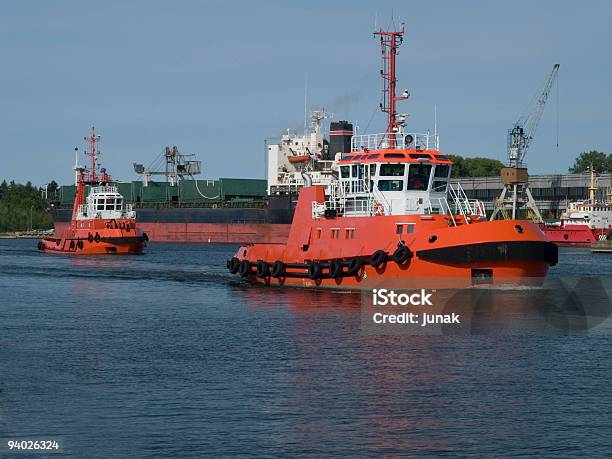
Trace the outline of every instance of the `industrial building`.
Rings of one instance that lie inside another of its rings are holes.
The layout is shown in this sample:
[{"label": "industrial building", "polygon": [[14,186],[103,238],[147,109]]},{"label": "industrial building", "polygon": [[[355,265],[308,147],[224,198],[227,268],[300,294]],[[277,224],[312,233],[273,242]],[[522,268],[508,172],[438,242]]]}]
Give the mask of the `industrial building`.
[{"label": "industrial building", "polygon": [[[589,194],[590,178],[589,172],[579,174],[531,175],[529,179],[529,188],[544,218],[554,217],[567,208],[568,202],[587,199]],[[495,201],[500,195],[503,187],[500,177],[471,177],[457,178],[450,180],[453,185],[458,183],[462,186],[467,196],[484,202],[487,211],[493,211]],[[612,188],[612,174],[605,173],[597,175],[598,200],[606,201],[609,190]]]}]

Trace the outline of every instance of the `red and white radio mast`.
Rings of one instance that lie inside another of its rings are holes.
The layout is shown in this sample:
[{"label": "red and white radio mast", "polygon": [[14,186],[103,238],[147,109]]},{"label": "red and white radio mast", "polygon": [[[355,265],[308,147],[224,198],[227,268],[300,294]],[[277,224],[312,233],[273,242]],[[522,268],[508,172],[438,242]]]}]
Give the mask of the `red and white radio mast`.
[{"label": "red and white radio mast", "polygon": [[390,148],[395,148],[396,144],[396,136],[403,121],[397,121],[396,101],[405,100],[410,96],[406,89],[401,96],[396,96],[396,56],[398,52],[398,47],[403,43],[404,25],[402,22],[400,30],[392,31],[385,31],[381,29],[373,34],[380,37],[382,60],[382,68],[380,72],[383,82],[383,100],[380,106],[381,110],[388,114],[388,123],[387,130],[389,145]]}]

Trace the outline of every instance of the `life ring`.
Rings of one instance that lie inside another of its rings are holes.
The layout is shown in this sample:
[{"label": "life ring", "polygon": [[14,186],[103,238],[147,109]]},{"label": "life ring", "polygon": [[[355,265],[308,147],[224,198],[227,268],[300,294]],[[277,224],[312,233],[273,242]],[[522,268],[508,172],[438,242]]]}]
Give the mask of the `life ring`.
[{"label": "life ring", "polygon": [[400,244],[393,253],[392,258],[397,264],[401,264],[405,263],[408,259],[412,258],[412,253],[408,247],[402,244]]},{"label": "life ring", "polygon": [[354,257],[349,263],[347,273],[349,276],[353,276],[357,274],[362,267],[363,265],[363,261],[358,257]]},{"label": "life ring", "polygon": [[270,276],[270,266],[267,262],[260,260],[257,263],[256,269],[256,273],[257,277],[265,278]]},{"label": "life ring", "polygon": [[94,238],[95,242],[98,243],[100,242],[100,236],[98,232],[96,232]]},{"label": "life ring", "polygon": [[89,243],[92,243],[94,239],[93,235],[90,233],[88,233],[88,235],[87,239]]},{"label": "life ring", "polygon": [[246,260],[242,260],[240,263],[239,268],[239,274],[243,277],[247,277],[252,273],[251,271],[252,265],[250,261]]},{"label": "life ring", "polygon": [[278,260],[273,263],[271,270],[271,273],[272,277],[278,278],[284,276],[286,272],[286,268],[283,262]]},{"label": "life ring", "polygon": [[321,278],[322,274],[322,268],[320,263],[315,261],[314,262],[310,262],[308,265],[308,277],[313,280],[316,280]]},{"label": "life ring", "polygon": [[329,274],[331,278],[336,279],[342,276],[342,265],[340,261],[338,260],[334,260],[330,262],[329,269]]},{"label": "life ring", "polygon": [[371,265],[375,268],[377,268],[382,265],[386,260],[387,262],[387,255],[385,251],[383,250],[377,250],[370,258],[370,265]]},{"label": "life ring", "polygon": [[78,239],[80,240],[77,240],[77,247],[82,250],[84,245],[82,240]]},{"label": "life ring", "polygon": [[379,202],[375,202],[373,205],[372,210],[373,214],[376,215],[383,215],[384,213],[384,209],[383,205]]}]

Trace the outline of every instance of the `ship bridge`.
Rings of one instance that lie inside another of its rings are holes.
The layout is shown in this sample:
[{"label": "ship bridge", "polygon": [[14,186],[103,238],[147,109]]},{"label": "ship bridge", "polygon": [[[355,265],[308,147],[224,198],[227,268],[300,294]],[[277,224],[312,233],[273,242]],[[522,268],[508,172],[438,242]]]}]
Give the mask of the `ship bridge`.
[{"label": "ship bridge", "polygon": [[132,204],[124,204],[123,196],[119,193],[116,186],[106,185],[92,187],[85,203],[79,206],[77,214],[77,220],[84,220],[96,218],[108,219],[135,218],[135,212],[132,207]]},{"label": "ship bridge", "polygon": [[[449,186],[452,163],[447,156],[432,147],[438,142],[429,143],[427,137],[422,137],[423,145],[416,149],[415,134],[393,134],[394,138],[385,133],[365,136],[358,136],[354,138],[355,145],[373,145],[379,147],[371,149],[366,147],[354,150],[337,159],[337,166],[339,173],[338,180],[324,207],[315,205],[312,212],[315,218],[322,213],[338,213],[348,216],[434,214],[484,216],[484,207],[476,200],[467,198],[460,186],[453,188]],[[450,205],[446,197],[451,196]],[[390,148],[390,143],[396,147]]]}]

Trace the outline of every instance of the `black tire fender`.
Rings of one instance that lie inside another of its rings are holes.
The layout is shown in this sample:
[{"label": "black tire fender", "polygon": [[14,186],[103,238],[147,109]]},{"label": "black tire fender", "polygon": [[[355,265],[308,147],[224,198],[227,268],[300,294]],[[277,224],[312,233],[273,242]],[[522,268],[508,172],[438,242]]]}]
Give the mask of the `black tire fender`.
[{"label": "black tire fender", "polygon": [[270,264],[265,261],[260,260],[257,262],[256,273],[257,277],[265,278],[270,276]]},{"label": "black tire fender", "polygon": [[383,250],[378,250],[374,252],[370,258],[370,265],[374,267],[375,268],[377,268],[387,261],[387,255],[385,251]]},{"label": "black tire fender", "polygon": [[240,265],[240,261],[235,257],[230,258],[227,263],[229,270],[231,274],[237,274],[239,270]]},{"label": "black tire fender", "polygon": [[342,276],[342,263],[338,260],[333,260],[332,262],[331,260],[329,267],[329,271],[330,277],[336,279]]},{"label": "black tire fender", "polygon": [[285,265],[282,261],[278,260],[273,263],[271,271],[271,275],[276,278],[284,276],[286,272],[286,268]]},{"label": "black tire fender", "polygon": [[350,276],[356,275],[362,267],[363,266],[363,262],[360,257],[354,257],[349,263],[347,274]]},{"label": "black tire fender", "polygon": [[243,260],[240,262],[239,269],[239,274],[243,277],[248,277],[252,272],[251,268],[252,266],[251,262],[247,260]]},{"label": "black tire fender", "polygon": [[308,263],[308,277],[313,280],[320,279],[322,275],[322,267],[320,263],[316,261],[313,261]]},{"label": "black tire fender", "polygon": [[94,239],[93,235],[90,233],[88,233],[88,235],[87,239],[89,243],[92,243]]},{"label": "black tire fender", "polygon": [[392,258],[397,264],[402,264],[409,260],[413,256],[411,250],[406,246],[402,244],[400,244],[393,253]]}]

